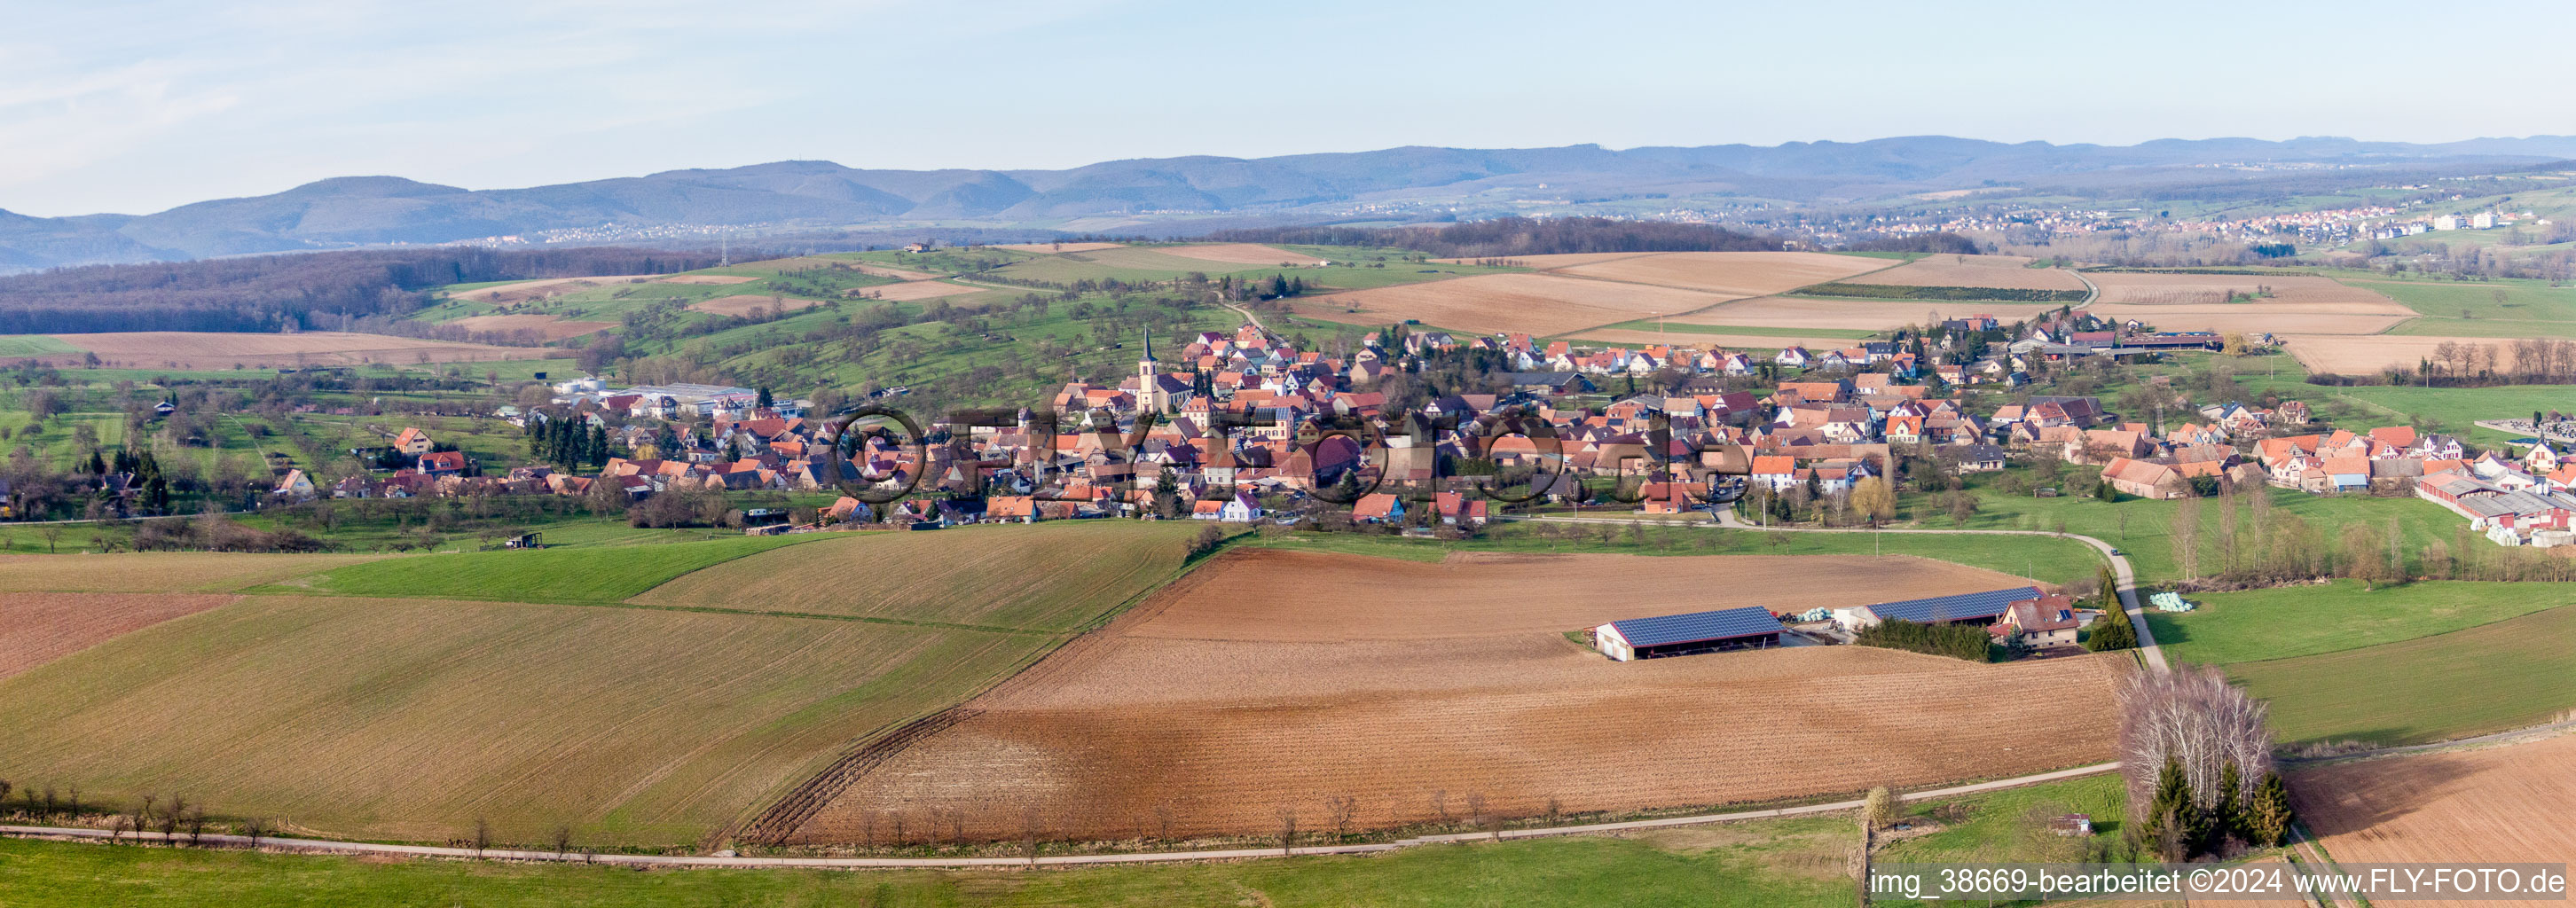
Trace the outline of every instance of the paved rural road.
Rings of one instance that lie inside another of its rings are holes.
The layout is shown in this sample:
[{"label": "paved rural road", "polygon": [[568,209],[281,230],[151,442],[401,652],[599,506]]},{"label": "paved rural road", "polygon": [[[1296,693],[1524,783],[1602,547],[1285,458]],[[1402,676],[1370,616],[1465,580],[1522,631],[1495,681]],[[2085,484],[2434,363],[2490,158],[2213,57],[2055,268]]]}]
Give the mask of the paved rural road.
[{"label": "paved rural road", "polygon": [[1557,522],[1613,523],[1664,526],[1682,525],[1699,527],[1720,526],[1731,529],[1760,531],[1972,535],[2014,535],[2070,538],[2084,542],[2102,553],[2113,565],[2121,603],[2140,643],[2139,651],[2148,664],[2160,672],[2168,669],[2167,661],[2145,620],[2135,589],[2135,575],[2127,558],[2116,553],[2116,548],[2103,540],[2078,534],[2031,530],[1977,530],[1813,528],[1763,527],[1745,523],[1730,509],[1719,509],[1714,524],[1628,519],[1547,516],[1509,519]]},{"label": "paved rural road", "polygon": [[[1305,847],[1114,854],[1041,856],[1035,859],[1001,857],[949,858],[804,858],[565,853],[527,850],[458,848],[269,837],[259,839],[259,847],[291,851],[610,864],[617,865],[746,868],[921,868],[1048,865],[1055,866],[1230,860],[1318,855],[1379,853],[1426,845],[1636,831],[1734,821],[1799,816],[1859,809],[1863,801],[1849,800],[1772,809],[1547,828],[1509,829],[1496,833],[1458,833],[1423,836],[1383,843]],[[1941,798],[2112,772],[2120,765],[2114,762],[1899,795],[1905,801]],[[0,825],[0,835],[90,839],[114,839],[109,831],[97,829]],[[202,840],[215,845],[248,846],[252,841],[245,836],[208,834]],[[127,834],[127,838],[144,842],[164,841],[159,833]]]}]

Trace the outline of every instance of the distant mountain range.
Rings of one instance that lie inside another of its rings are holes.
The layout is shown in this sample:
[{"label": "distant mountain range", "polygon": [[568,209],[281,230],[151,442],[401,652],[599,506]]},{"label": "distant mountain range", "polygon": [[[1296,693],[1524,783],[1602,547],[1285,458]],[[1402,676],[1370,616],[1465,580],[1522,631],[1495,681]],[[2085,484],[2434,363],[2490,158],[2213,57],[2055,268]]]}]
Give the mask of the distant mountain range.
[{"label": "distant mountain range", "polygon": [[1222,223],[1428,218],[1451,205],[1467,216],[1508,212],[1510,204],[1537,197],[1571,206],[1640,199],[1738,199],[1838,204],[1931,191],[2032,183],[2098,189],[2213,178],[2212,164],[2298,164],[2394,168],[2512,166],[2576,158],[2576,137],[2542,136],[2425,145],[2335,138],[2162,140],[2127,146],[2013,144],[1935,136],[1757,146],[1499,149],[1404,148],[1249,159],[1204,156],[1111,161],[1065,170],[865,170],[819,161],[788,161],[719,170],[687,170],[534,188],[474,191],[386,176],[330,178],[272,195],[200,202],[153,214],[33,218],[0,211],[0,273],[83,263],[130,262],[515,236],[574,242],[621,242],[695,236],[712,242],[708,228],[741,227],[753,235],[935,225],[1029,230],[1031,237],[1081,231],[1175,235]]}]

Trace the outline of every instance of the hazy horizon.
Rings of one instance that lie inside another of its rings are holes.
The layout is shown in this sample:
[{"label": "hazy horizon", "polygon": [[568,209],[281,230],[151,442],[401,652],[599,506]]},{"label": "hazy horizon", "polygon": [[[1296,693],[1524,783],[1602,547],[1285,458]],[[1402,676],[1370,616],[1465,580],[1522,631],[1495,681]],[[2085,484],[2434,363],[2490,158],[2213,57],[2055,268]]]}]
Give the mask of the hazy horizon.
[{"label": "hazy horizon", "polygon": [[[1639,3],[1576,18],[1527,2],[1396,9],[1338,1],[1292,10],[1214,8],[1149,1],[995,2],[973,12],[881,2],[749,4],[716,24],[680,3],[471,4],[462,8],[286,0],[222,12],[165,2],[24,11],[17,32],[45,42],[0,41],[0,209],[35,216],[153,212],[200,200],[267,194],[333,176],[388,175],[473,189],[507,188],[794,159],[821,159],[861,168],[1059,169],[1108,160],[1203,155],[1251,158],[1420,145],[1474,147],[1770,145],[1922,135],[2118,146],[2159,139],[2345,137],[2422,143],[2576,133],[2546,71],[2515,52],[2482,53],[2498,20],[2538,47],[2570,25],[2539,3],[2493,4],[2476,17],[2409,18],[2410,48],[2388,48],[2375,14],[2412,15],[2392,2],[2345,5],[2329,16],[2215,3],[2171,3],[2145,21],[2033,3],[1997,3],[1927,19],[1915,6],[1864,4],[1812,10]],[[2462,83],[2462,70],[2500,76]]]}]

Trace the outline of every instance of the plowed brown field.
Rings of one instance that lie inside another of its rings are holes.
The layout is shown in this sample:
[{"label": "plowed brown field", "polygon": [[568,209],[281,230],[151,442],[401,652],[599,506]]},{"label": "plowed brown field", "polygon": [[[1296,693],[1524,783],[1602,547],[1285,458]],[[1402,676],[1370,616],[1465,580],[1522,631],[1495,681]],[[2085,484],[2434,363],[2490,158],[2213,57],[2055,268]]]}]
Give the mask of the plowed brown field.
[{"label": "plowed brown field", "polygon": [[[1353,291],[1301,299],[1297,305],[1299,315],[1368,325],[1413,318],[1428,326],[1481,333],[1519,331],[1546,336],[1653,316],[1694,311],[1726,301],[1730,296],[1664,287],[1536,274],[1497,274]],[[1344,311],[1357,306],[1358,313]]]},{"label": "plowed brown field", "polygon": [[1898,286],[1980,287],[2010,289],[2055,290],[2084,290],[2086,285],[2071,272],[2054,268],[2038,269],[2027,267],[2032,259],[2016,256],[1934,255],[1885,271],[1870,274],[1863,283]]},{"label": "plowed brown field", "polygon": [[617,322],[568,320],[554,315],[517,314],[472,316],[454,320],[446,324],[479,332],[532,332],[548,342],[581,335],[616,326]]},{"label": "plowed brown field", "polygon": [[241,597],[230,595],[182,595],[0,592],[0,679],[114,637],[167,620],[228,604]]},{"label": "plowed brown field", "polygon": [[[343,332],[306,332],[291,334],[200,332],[125,332],[86,334],[60,334],[51,336],[99,356],[108,366],[143,369],[214,370],[316,366],[350,366],[374,363],[401,365],[545,358],[571,355],[570,351],[520,347],[506,347]],[[80,355],[52,354],[32,359],[56,366],[80,362]]]},{"label": "plowed brown field", "polygon": [[[1292,809],[1310,830],[1325,822],[1328,798],[1357,798],[1353,827],[1379,827],[1464,814],[1472,797],[1507,815],[1536,814],[1553,797],[1567,810],[1620,810],[1761,800],[2047,770],[2100,759],[2110,753],[2109,686],[2128,661],[2087,657],[1995,666],[1861,647],[1798,647],[1616,664],[1561,635],[1611,619],[1748,604],[1803,608],[1994,588],[2026,580],[1916,558],[1455,555],[1440,564],[1254,549],[1225,555],[966,707],[963,720],[899,753],[854,783],[797,834],[807,842],[886,837],[897,813],[917,832],[935,814],[961,819],[970,836],[1015,837],[1033,807],[1050,835],[1128,837],[1170,815],[1174,834],[1267,833]],[[2048,691],[2045,697],[1998,696],[1999,691]]]},{"label": "plowed brown field", "polygon": [[[2576,827],[2567,822],[2576,812],[2576,734],[2542,740],[2469,750],[2343,763],[2297,773],[2290,780],[2300,816],[2339,863],[2479,861],[2484,862],[2576,862]],[[2443,901],[2408,904],[2470,905],[2490,902]]]}]

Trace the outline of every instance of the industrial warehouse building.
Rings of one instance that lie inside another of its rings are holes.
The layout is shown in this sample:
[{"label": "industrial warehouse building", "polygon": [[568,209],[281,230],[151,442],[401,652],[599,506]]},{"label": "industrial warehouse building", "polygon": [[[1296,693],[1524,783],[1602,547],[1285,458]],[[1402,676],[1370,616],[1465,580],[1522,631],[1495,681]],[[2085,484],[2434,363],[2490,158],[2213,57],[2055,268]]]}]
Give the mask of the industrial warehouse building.
[{"label": "industrial warehouse building", "polygon": [[1921,624],[1945,623],[1989,626],[2006,614],[2012,602],[2039,598],[2040,591],[2031,585],[2012,588],[1831,609],[1832,618],[1845,628],[1855,630],[1875,625],[1886,620],[1899,620]]},{"label": "industrial warehouse building", "polygon": [[1620,661],[1744,648],[1765,648],[1779,645],[1784,626],[1767,610],[1759,607],[1742,607],[1721,610],[1616,621],[1594,628],[1595,647],[1611,659]]}]

